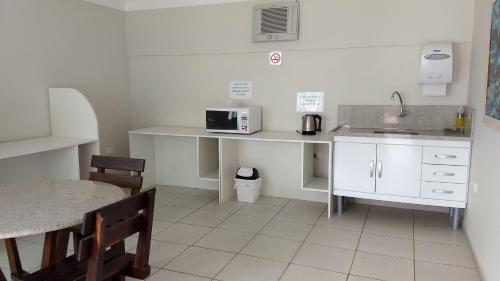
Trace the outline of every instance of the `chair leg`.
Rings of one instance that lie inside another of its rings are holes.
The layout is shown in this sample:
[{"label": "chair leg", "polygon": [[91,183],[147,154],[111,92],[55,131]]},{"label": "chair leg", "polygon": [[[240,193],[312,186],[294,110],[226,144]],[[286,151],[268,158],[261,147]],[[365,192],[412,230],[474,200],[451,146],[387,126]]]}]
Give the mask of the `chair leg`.
[{"label": "chair leg", "polygon": [[6,250],[10,269],[13,276],[22,276],[26,274],[27,273],[23,270],[18,250],[17,244],[15,239],[11,238],[12,239],[6,239],[5,242]]}]

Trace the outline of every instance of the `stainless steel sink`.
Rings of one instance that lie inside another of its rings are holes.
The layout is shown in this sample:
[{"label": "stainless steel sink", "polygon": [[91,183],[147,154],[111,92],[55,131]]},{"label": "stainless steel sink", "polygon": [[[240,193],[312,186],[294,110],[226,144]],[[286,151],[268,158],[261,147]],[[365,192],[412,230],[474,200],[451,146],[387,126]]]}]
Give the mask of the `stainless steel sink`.
[{"label": "stainless steel sink", "polygon": [[418,135],[420,134],[416,132],[411,130],[401,129],[376,129],[378,130],[374,130],[373,133],[378,134],[391,134],[408,135]]}]

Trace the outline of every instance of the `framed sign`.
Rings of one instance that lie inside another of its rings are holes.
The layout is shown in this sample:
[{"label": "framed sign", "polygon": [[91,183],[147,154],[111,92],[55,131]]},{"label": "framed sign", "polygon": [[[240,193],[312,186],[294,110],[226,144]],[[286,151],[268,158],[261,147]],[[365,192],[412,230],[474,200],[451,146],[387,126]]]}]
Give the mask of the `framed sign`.
[{"label": "framed sign", "polygon": [[492,11],[489,56],[488,81],[485,107],[485,115],[489,118],[493,119],[500,123],[500,0],[496,0],[493,4]]}]

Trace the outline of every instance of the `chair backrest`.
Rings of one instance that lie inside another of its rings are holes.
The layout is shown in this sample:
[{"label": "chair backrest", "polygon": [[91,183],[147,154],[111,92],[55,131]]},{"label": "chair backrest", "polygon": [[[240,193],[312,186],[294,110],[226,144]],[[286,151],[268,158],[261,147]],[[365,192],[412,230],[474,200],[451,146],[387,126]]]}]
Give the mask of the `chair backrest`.
[{"label": "chair backrest", "polygon": [[[91,212],[85,214],[80,232],[81,239],[79,244],[78,255],[77,257],[79,261],[88,260],[87,274],[86,281],[102,281],[114,276],[118,273],[126,271],[127,275],[139,279],[145,279],[150,273],[149,258],[154,209],[154,204],[156,189],[151,189]],[[136,254],[125,254],[124,244],[124,240],[139,232]],[[120,244],[120,247],[113,247]]]},{"label": "chair backrest", "polygon": [[[142,187],[143,179],[140,173],[144,172],[145,163],[145,159],[139,159],[120,157],[108,156],[92,155],[91,163],[91,167],[97,168],[97,172],[89,172],[89,180],[94,181],[104,182],[116,185],[123,188],[131,189],[131,196],[139,193]],[[125,171],[129,171],[130,175],[105,172],[107,169]]]}]

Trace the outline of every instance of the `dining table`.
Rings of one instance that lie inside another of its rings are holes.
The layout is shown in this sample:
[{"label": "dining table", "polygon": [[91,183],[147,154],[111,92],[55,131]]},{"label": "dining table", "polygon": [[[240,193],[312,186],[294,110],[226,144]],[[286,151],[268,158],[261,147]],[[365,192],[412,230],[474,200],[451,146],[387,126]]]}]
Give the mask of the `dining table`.
[{"label": "dining table", "polygon": [[[126,193],[118,186],[100,182],[81,180],[46,180],[37,182],[31,181],[0,184],[0,241],[4,239],[12,280],[24,278],[28,273],[22,267],[16,240],[27,236],[45,234],[43,252],[41,259],[41,268],[52,266],[66,258],[71,227],[81,224],[86,213],[118,201],[126,197]],[[6,281],[6,277],[0,269],[0,281]]]}]

